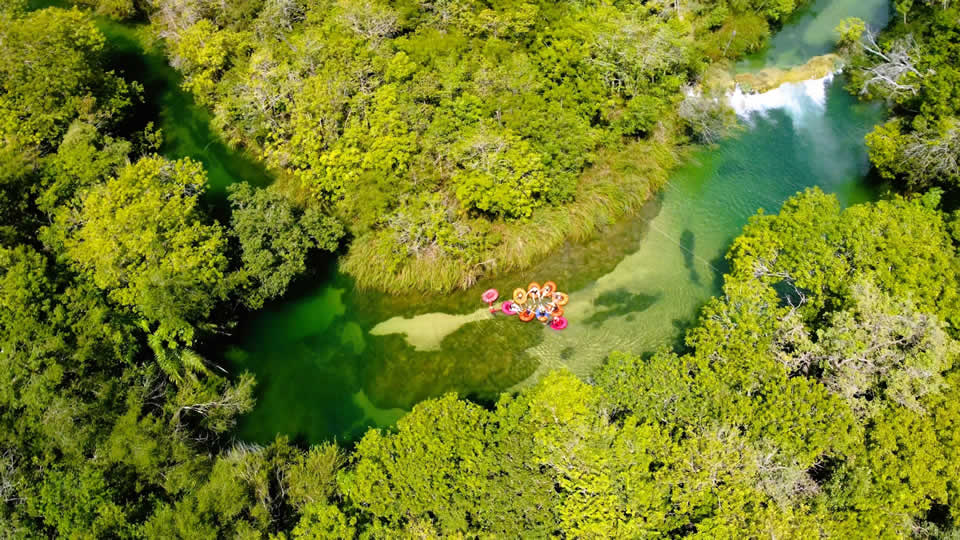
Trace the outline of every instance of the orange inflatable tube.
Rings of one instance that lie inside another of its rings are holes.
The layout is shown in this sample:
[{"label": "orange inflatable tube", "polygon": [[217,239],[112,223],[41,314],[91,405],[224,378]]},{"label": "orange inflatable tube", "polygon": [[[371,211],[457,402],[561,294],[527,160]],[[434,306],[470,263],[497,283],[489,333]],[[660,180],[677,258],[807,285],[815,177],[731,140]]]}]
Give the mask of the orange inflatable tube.
[{"label": "orange inflatable tube", "polygon": [[539,299],[541,294],[540,286],[536,282],[532,282],[528,285],[527,292],[528,298]]},{"label": "orange inflatable tube", "polygon": [[524,322],[528,322],[532,321],[535,317],[535,312],[528,310],[524,310],[517,315],[519,319]]},{"label": "orange inflatable tube", "polygon": [[546,297],[552,296],[557,290],[557,286],[555,282],[551,281],[546,281],[543,285],[541,289],[542,295]]}]

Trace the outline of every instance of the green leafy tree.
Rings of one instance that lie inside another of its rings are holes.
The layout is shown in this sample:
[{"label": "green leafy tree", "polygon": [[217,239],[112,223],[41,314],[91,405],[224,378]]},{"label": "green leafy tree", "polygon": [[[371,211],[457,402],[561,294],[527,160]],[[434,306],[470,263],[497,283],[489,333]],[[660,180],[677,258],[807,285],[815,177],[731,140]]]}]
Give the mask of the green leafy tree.
[{"label": "green leafy tree", "polygon": [[313,447],[306,452],[297,456],[296,460],[290,464],[285,473],[284,478],[288,488],[288,496],[291,502],[299,508],[315,505],[318,512],[323,509],[325,504],[330,501],[337,492],[337,474],[346,464],[346,455],[336,444],[324,443]]},{"label": "green leafy tree", "polygon": [[128,157],[133,146],[127,141],[100,134],[94,125],[78,121],[69,127],[55,154],[48,157],[46,174],[44,179],[43,190],[37,198],[37,206],[47,214],[54,214],[57,208],[69,202],[82,191],[104,181],[118,171],[120,167],[129,163]]},{"label": "green leafy tree", "polygon": [[123,507],[112,499],[115,495],[98,469],[87,467],[78,472],[50,470],[45,476],[37,497],[31,510],[61,536],[65,537],[91,539],[111,536],[120,538],[133,537],[133,532],[127,522]]},{"label": "green leafy tree", "polygon": [[267,300],[281,296],[295,277],[305,271],[309,252],[314,249],[333,251],[338,247],[338,241],[343,235],[343,228],[337,221],[322,214],[314,208],[299,209],[285,197],[273,191],[253,188],[245,183],[236,183],[229,188],[232,211],[230,233],[239,240],[242,252],[243,273],[253,281],[252,290],[244,295],[244,302],[256,310]]},{"label": "green leafy tree", "polygon": [[0,149],[0,217],[0,245],[12,246],[31,237],[38,225],[40,218],[31,201],[38,178],[37,162],[35,156],[20,150],[12,145],[2,145]]},{"label": "green leafy tree", "polygon": [[355,519],[346,517],[340,509],[334,505],[318,503],[309,503],[303,510],[301,519],[293,529],[292,538],[296,540],[312,540],[345,539],[354,538],[356,534]]},{"label": "green leafy tree", "polygon": [[209,19],[201,19],[184,31],[176,42],[176,46],[172,52],[175,66],[182,70],[185,75],[183,87],[198,96],[204,103],[209,103],[215,90],[217,82],[227,68],[233,51],[240,37],[227,30],[221,30]]},{"label": "green leafy tree", "polygon": [[117,304],[131,308],[155,328],[156,335],[165,340],[190,344],[195,336],[195,325],[203,323],[218,300],[225,298],[231,286],[226,274],[228,262],[224,235],[219,225],[206,223],[198,201],[205,189],[206,176],[200,164],[187,160],[171,161],[158,157],[145,157],[136,163],[123,168],[117,177],[88,191],[76,213],[63,216],[63,227],[71,227],[66,242],[66,251],[76,268],[83,272]]},{"label": "green leafy tree", "polygon": [[77,10],[69,11],[51,8],[33,12],[22,16],[0,15],[0,131],[0,137],[12,138],[22,145],[39,145],[48,150],[56,145],[71,123],[79,118],[93,124],[112,124],[121,118],[139,89],[103,68],[105,39],[88,16]]},{"label": "green leafy tree", "polygon": [[541,157],[531,150],[529,144],[509,133],[499,133],[480,130],[466,136],[457,149],[457,159],[463,169],[453,177],[457,185],[456,193],[459,200],[467,207],[497,216],[514,217],[530,217],[534,209],[541,205],[546,185]]}]

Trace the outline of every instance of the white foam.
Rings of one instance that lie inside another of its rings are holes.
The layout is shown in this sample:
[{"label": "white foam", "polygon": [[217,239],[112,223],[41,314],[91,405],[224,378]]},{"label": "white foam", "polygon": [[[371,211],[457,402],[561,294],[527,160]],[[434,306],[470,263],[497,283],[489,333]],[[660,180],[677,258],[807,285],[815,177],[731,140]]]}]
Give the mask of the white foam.
[{"label": "white foam", "polygon": [[784,110],[794,121],[798,121],[811,112],[821,113],[825,111],[827,99],[827,89],[836,74],[830,74],[822,78],[795,83],[786,83],[775,89],[762,93],[746,93],[738,86],[727,95],[728,102],[741,119],[748,121],[755,115],[765,115],[772,110]]}]

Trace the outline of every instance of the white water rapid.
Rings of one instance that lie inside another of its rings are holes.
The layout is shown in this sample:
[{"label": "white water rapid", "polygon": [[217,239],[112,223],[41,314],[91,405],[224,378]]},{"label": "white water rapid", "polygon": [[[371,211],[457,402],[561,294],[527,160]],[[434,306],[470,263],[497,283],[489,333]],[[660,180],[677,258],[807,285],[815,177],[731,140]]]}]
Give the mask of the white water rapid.
[{"label": "white water rapid", "polygon": [[805,114],[813,110],[821,113],[825,110],[827,99],[827,89],[836,74],[830,74],[825,77],[794,83],[786,83],[772,90],[762,93],[746,93],[738,86],[727,97],[729,104],[741,119],[749,122],[754,114],[766,115],[768,111],[778,109],[783,110],[797,123]]}]

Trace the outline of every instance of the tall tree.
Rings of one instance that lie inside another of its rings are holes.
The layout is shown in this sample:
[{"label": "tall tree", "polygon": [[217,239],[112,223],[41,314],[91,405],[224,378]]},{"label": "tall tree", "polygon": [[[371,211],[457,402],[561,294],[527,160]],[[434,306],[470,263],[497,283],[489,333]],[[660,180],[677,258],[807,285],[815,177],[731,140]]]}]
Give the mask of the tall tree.
[{"label": "tall tree", "polygon": [[200,209],[200,198],[206,187],[206,175],[200,164],[187,159],[171,161],[153,155],[123,168],[116,177],[89,190],[83,197],[79,209],[61,214],[60,225],[67,230],[66,251],[75,267],[86,275],[116,303],[134,310],[164,340],[189,344],[194,340],[196,325],[202,324],[217,302],[226,298],[233,285],[227,274],[226,239],[220,226],[207,220]]}]

